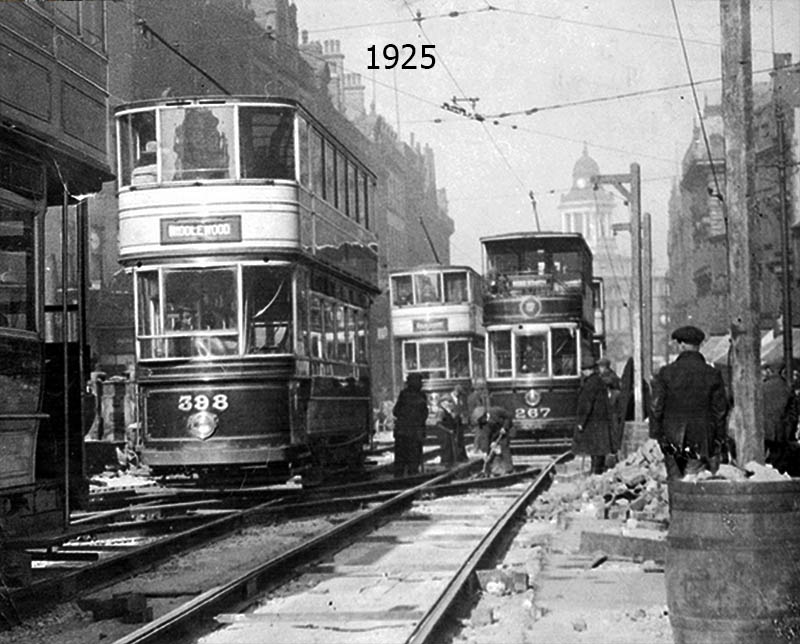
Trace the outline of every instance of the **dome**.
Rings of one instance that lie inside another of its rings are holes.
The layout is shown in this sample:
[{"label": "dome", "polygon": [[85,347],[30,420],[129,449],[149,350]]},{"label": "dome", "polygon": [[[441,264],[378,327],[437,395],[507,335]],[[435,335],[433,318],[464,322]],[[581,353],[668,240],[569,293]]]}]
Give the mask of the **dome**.
[{"label": "dome", "polygon": [[579,179],[583,179],[585,183],[584,185],[589,183],[590,177],[601,174],[597,162],[588,155],[587,145],[584,143],[583,153],[582,155],[575,164],[573,170],[573,184],[577,184]]}]

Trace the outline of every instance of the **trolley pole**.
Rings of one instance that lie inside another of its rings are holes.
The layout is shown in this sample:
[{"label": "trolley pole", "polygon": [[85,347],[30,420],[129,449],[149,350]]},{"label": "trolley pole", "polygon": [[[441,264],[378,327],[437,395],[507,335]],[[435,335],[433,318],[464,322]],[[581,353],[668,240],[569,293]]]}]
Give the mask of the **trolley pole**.
[{"label": "trolley pole", "polygon": [[723,206],[727,208],[729,243],[729,308],[732,351],[732,385],[734,402],[731,423],[737,448],[737,460],[743,464],[753,460],[764,464],[764,431],[761,419],[762,398],[758,375],[760,356],[760,304],[758,294],[758,268],[754,260],[759,246],[756,217],[750,217],[755,183],[755,162],[752,120],[753,105],[750,18],[750,0],[720,0],[722,91],[722,105],[725,145],[726,193]]},{"label": "trolley pole", "polygon": [[[643,366],[645,362],[643,348],[642,241],[641,192],[640,165],[632,162],[629,174],[596,175],[591,179],[596,187],[602,184],[612,184],[629,204],[630,214],[631,254],[632,265],[629,310],[630,310],[633,351],[633,372],[634,420],[638,425],[644,421],[644,400],[642,383],[645,377]],[[625,183],[629,184],[630,189],[624,187]]]}]

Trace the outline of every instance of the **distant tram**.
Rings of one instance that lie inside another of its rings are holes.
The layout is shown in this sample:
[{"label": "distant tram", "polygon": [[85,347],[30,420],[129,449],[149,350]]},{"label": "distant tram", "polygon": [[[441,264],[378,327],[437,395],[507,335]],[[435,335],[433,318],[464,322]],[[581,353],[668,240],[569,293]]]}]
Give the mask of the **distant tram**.
[{"label": "distant tram", "polygon": [[284,479],[291,474],[360,467],[371,421],[367,328],[370,301],[377,292],[377,239],[371,228],[375,176],[352,149],[295,101],[252,97],[158,99],[117,108],[119,180],[120,258],[134,275],[137,365],[143,461],[157,474],[185,473],[209,477],[243,470],[257,478]]},{"label": "distant tram", "polygon": [[516,233],[481,238],[485,284],[484,320],[487,336],[487,384],[491,404],[503,407],[513,414],[517,438],[564,441],[570,439],[574,430],[582,361],[593,359],[602,346],[599,341],[594,351],[596,308],[602,308],[600,283],[593,283],[591,251],[582,235],[574,233]]},{"label": "distant tram", "polygon": [[451,392],[460,384],[465,396],[470,392],[474,382],[484,379],[484,334],[482,318],[483,298],[481,277],[475,270],[464,266],[425,265],[391,274],[391,324],[397,375],[403,383],[410,373],[420,373],[423,378],[423,387],[428,397],[430,413],[429,420],[435,423],[440,395]]}]

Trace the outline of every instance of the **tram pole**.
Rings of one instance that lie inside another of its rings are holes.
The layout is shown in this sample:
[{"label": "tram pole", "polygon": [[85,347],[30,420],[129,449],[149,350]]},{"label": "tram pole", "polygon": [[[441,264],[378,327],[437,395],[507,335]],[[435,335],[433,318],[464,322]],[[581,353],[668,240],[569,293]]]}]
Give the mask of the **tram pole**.
[{"label": "tram pole", "polygon": [[[634,421],[640,425],[644,420],[644,408],[643,383],[645,374],[643,370],[644,360],[642,341],[643,337],[642,310],[642,257],[641,190],[640,167],[638,163],[631,163],[629,174],[594,175],[592,179],[596,190],[600,184],[611,184],[616,188],[629,204],[630,213],[631,259],[632,264],[629,309],[631,317],[633,371]],[[629,189],[624,186],[625,182],[630,185]]]},{"label": "tram pole", "polygon": [[653,324],[652,259],[652,240],[651,213],[645,212],[642,219],[642,350],[643,360],[642,375],[648,386],[652,379],[653,349]]},{"label": "tram pole", "polygon": [[759,243],[756,217],[750,217],[755,185],[755,161],[752,119],[753,106],[749,0],[720,0],[722,91],[722,109],[725,143],[726,192],[723,204],[727,211],[729,243],[729,306],[732,365],[731,379],[734,403],[731,422],[737,449],[737,458],[740,463],[764,462],[764,429],[761,421],[762,395],[760,390],[758,372],[760,360],[760,312],[758,268],[754,259],[758,254]]}]

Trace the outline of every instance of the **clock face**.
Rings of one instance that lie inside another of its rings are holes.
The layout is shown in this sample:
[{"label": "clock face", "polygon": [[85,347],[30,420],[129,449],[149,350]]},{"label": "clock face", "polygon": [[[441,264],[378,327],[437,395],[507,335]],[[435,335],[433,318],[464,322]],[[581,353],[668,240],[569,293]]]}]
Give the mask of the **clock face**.
[{"label": "clock face", "polygon": [[582,189],[586,187],[586,180],[582,177],[577,179],[576,184],[578,188]]}]

